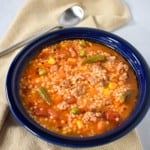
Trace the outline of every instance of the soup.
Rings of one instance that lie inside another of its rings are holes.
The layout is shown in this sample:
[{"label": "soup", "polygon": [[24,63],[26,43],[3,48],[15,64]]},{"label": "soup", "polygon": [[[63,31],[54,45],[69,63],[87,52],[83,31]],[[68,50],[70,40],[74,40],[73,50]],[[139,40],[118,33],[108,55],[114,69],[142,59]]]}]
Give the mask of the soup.
[{"label": "soup", "polygon": [[20,93],[23,104],[27,112],[33,120],[43,127],[53,132],[67,136],[82,137],[87,137],[104,134],[116,128],[125,122],[133,112],[137,102],[138,92],[138,83],[134,71],[128,62],[119,54],[110,48],[100,44],[84,40],[66,40],[42,49],[40,53],[28,63],[22,74],[20,82]]}]

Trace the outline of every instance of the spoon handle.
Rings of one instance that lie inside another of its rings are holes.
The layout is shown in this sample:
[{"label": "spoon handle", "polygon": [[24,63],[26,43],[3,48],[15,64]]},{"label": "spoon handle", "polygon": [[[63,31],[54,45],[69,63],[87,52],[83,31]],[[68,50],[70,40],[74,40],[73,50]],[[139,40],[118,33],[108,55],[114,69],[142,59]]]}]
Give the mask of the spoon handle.
[{"label": "spoon handle", "polygon": [[6,48],[6,49],[1,51],[0,53],[0,57],[1,57],[8,54],[9,53],[17,49],[22,47],[31,42],[37,38],[49,32],[50,31],[57,29],[59,29],[63,28],[63,26],[57,25],[56,26],[45,28],[47,29],[43,29],[43,30],[32,35],[17,43],[13,45],[8,48]]}]

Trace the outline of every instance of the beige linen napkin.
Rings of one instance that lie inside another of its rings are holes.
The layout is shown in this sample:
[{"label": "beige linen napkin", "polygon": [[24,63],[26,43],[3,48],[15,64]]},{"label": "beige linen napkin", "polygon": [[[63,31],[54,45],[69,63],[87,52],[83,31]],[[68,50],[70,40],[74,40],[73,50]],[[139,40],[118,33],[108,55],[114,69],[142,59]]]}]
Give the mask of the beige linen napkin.
[{"label": "beige linen napkin", "polygon": [[[92,0],[94,1],[88,0],[61,0],[63,1],[55,0],[28,0],[24,5],[12,24],[9,29],[3,40],[0,44],[0,50],[6,48],[37,31],[48,25],[52,25],[58,22],[58,18],[61,12],[72,5],[78,4],[84,7],[85,11],[85,19],[77,26],[90,27],[97,27],[105,30],[110,31],[114,30],[122,26],[128,22],[130,17],[129,11],[126,5],[120,0]],[[16,121],[12,116],[10,112],[8,115],[8,107],[5,92],[5,80],[6,76],[9,66],[13,59],[16,55],[21,49],[20,49],[4,57],[0,58],[0,82],[1,80],[0,89],[0,150],[51,150],[72,149],[70,148],[66,148],[53,145],[46,142],[38,138],[30,133],[20,125]],[[119,140],[106,145],[93,148],[89,149],[98,150],[142,150],[141,145],[137,135],[134,130],[127,135]]]}]

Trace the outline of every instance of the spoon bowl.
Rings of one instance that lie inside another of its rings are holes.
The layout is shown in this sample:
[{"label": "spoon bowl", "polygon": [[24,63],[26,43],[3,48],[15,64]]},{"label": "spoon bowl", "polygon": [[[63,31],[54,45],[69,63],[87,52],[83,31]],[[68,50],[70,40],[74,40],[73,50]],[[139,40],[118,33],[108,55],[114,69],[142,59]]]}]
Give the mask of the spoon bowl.
[{"label": "spoon bowl", "polygon": [[56,29],[60,29],[68,27],[72,27],[78,24],[84,17],[84,11],[82,7],[77,5],[73,5],[73,6],[65,10],[60,16],[59,20],[59,24],[52,27],[53,26],[49,26],[38,32],[19,42],[0,52],[0,57],[1,57],[11,52],[28,44],[37,38],[44,35],[45,34],[51,31]]},{"label": "spoon bowl", "polygon": [[84,17],[84,12],[83,8],[79,7],[81,6],[76,5],[72,6],[72,7],[65,10],[62,14],[59,19],[59,24],[64,27],[71,27],[77,25]]}]

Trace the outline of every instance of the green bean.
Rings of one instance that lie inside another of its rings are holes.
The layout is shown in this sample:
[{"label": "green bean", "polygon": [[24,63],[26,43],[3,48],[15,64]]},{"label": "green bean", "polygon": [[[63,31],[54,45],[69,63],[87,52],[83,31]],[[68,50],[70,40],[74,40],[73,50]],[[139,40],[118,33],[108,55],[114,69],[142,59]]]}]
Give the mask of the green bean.
[{"label": "green bean", "polygon": [[120,98],[119,102],[120,101],[122,103],[126,102],[127,98],[131,93],[131,92],[132,91],[128,90],[124,92]]},{"label": "green bean", "polygon": [[106,56],[102,55],[95,55],[97,56],[92,56],[88,58],[86,58],[83,62],[83,64],[90,63],[88,64],[93,63],[94,63],[106,60]]},{"label": "green bean", "polygon": [[79,108],[78,107],[74,107],[71,109],[71,113],[74,114],[79,114],[80,112]]},{"label": "green bean", "polygon": [[36,90],[41,98],[48,104],[52,103],[51,102],[51,96],[50,98],[45,88],[43,87],[38,87]]},{"label": "green bean", "polygon": [[40,68],[38,71],[38,73],[41,77],[42,76],[47,74],[47,71],[44,69]]}]

